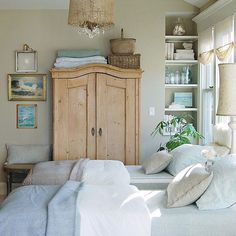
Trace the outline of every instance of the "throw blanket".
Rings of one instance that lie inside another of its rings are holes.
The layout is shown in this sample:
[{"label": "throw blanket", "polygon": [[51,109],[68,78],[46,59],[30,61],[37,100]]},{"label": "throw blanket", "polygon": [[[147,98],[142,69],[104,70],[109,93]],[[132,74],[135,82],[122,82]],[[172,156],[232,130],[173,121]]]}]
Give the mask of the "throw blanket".
[{"label": "throw blanket", "polygon": [[77,58],[75,57],[81,58],[86,57],[97,56],[101,55],[100,50],[96,49],[79,49],[69,50],[63,49],[65,50],[60,50],[57,52],[57,56],[60,57],[70,57]]},{"label": "throw blanket", "polygon": [[55,186],[25,186],[14,190],[0,208],[0,235],[4,235],[15,236],[19,235],[30,236],[108,236],[149,236],[151,233],[151,221],[149,213],[143,198],[135,186],[118,186],[114,185],[106,186],[85,185],[74,181],[69,181],[60,188]]},{"label": "throw blanket", "polygon": [[81,159],[78,161],[71,161],[67,160],[63,161],[55,161],[43,162],[36,164],[27,177],[24,182],[24,185],[31,185],[29,184],[38,185],[60,185],[64,184],[68,179],[72,180],[81,181],[87,184],[100,185],[110,185],[114,184],[121,185],[126,185],[130,184],[130,177],[128,172],[123,163],[119,161],[115,160],[97,160]]},{"label": "throw blanket", "polygon": [[56,63],[69,62],[77,62],[92,61],[106,61],[105,57],[101,56],[94,56],[90,57],[79,58],[67,57],[61,57],[56,59]]},{"label": "throw blanket", "polygon": [[95,63],[100,64],[107,64],[107,60],[104,57],[100,56],[93,56],[93,57],[75,58],[71,58],[65,57],[57,58],[55,63],[54,64],[55,67],[58,68],[71,68],[76,67],[87,64],[91,64]]}]

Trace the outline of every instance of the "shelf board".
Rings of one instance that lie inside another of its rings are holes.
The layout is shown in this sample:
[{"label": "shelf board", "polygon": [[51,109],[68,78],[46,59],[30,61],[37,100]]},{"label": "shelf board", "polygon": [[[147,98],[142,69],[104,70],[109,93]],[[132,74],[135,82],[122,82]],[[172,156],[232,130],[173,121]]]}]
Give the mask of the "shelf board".
[{"label": "shelf board", "polygon": [[197,88],[198,86],[198,84],[165,84],[165,88]]},{"label": "shelf board", "polygon": [[193,42],[198,40],[198,36],[180,36],[166,35],[165,38],[166,42]]},{"label": "shelf board", "polygon": [[181,111],[179,112],[186,111],[198,111],[198,109],[196,108],[187,108],[177,109],[165,108],[165,111],[172,112]]},{"label": "shelf board", "polygon": [[193,65],[198,64],[198,60],[165,60],[165,65],[184,65],[188,64],[189,65]]}]

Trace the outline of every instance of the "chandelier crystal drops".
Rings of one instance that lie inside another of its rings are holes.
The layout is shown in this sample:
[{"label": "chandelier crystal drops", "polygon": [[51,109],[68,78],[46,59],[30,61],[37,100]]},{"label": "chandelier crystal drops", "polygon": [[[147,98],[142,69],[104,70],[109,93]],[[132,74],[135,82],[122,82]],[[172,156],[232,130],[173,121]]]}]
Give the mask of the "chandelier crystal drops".
[{"label": "chandelier crystal drops", "polygon": [[114,25],[114,0],[70,0],[69,10],[68,23],[70,25],[77,27],[79,33],[87,35],[90,39],[101,33],[103,33],[108,29]]}]

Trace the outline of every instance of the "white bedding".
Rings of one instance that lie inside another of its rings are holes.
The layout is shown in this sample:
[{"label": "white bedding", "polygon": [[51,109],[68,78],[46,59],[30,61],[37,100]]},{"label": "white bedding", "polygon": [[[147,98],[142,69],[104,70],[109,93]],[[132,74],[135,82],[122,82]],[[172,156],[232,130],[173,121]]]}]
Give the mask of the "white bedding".
[{"label": "white bedding", "polygon": [[121,161],[113,160],[97,160],[81,159],[77,161],[71,161],[67,160],[61,161],[55,161],[43,162],[36,164],[25,180],[23,185],[60,185],[64,184],[68,180],[72,180],[79,181],[83,182],[87,184],[104,185],[110,185],[114,184],[123,185],[130,185],[130,177],[128,172],[124,165]]},{"label": "white bedding", "polygon": [[134,185],[140,189],[144,190],[148,190],[152,189],[153,190],[162,189],[166,189],[169,183],[172,181],[173,177],[173,176],[168,173],[164,171],[161,172],[156,174],[150,174],[148,175],[144,173],[144,171],[140,165],[127,165],[126,168],[128,171],[130,175],[130,183]]},{"label": "white bedding", "polygon": [[185,207],[177,208],[172,208],[170,209],[166,208],[166,198],[165,191],[141,191],[144,197],[150,211],[152,219],[152,236],[219,236],[236,236],[236,226],[235,222],[236,216],[236,205],[226,209],[221,210],[201,211],[197,208],[195,204],[190,205]]},{"label": "white bedding", "polygon": [[0,235],[13,236],[21,235],[26,236],[92,236],[150,236],[151,232],[151,221],[148,209],[141,194],[134,186],[126,185],[96,185],[85,185],[75,181],[69,181],[61,187],[52,185],[45,186],[37,185],[24,186],[13,191],[8,197],[0,208]]}]

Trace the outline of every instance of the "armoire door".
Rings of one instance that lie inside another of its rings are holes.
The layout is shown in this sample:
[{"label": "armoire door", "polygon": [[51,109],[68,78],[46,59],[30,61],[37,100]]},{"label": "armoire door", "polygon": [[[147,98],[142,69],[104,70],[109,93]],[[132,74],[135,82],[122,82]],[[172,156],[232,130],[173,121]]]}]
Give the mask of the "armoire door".
[{"label": "armoire door", "polygon": [[119,160],[127,164],[138,164],[138,139],[136,135],[136,128],[138,124],[136,109],[137,106],[136,101],[136,91],[135,87],[137,86],[135,79],[121,79],[110,75],[98,73],[96,78],[97,104],[97,159],[108,159]]},{"label": "armoire door", "polygon": [[78,159],[82,157],[88,157],[95,160],[96,154],[96,135],[95,116],[96,118],[95,109],[95,73],[91,74],[85,75],[78,78],[70,79],[62,79],[54,80],[54,160],[69,160]]}]

